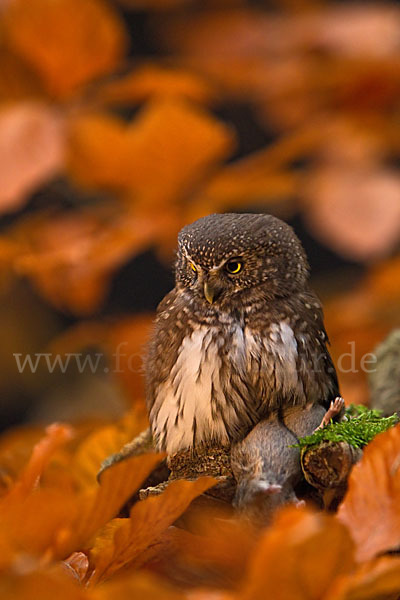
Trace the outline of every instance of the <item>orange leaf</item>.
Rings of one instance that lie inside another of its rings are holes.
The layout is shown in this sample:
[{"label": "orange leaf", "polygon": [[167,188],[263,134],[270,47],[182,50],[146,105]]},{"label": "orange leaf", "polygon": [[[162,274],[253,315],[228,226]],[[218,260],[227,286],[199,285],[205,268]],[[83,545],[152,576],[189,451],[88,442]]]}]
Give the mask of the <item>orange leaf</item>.
[{"label": "orange leaf", "polygon": [[179,480],[171,482],[167,488],[161,495],[148,498],[135,504],[131,510],[130,519],[124,519],[114,524],[115,530],[109,543],[105,542],[104,536],[100,538],[98,546],[95,542],[90,554],[90,562],[94,571],[90,580],[92,584],[98,581],[109,577],[123,566],[136,560],[140,560],[140,556],[187,508],[194,498],[198,496],[215,484],[215,480],[209,477],[204,477],[194,481]]},{"label": "orange leaf", "polygon": [[25,252],[20,254],[15,263],[17,271],[30,277],[43,296],[62,310],[67,310],[80,314],[89,314],[98,306],[107,290],[108,283],[115,268],[140,249],[148,247],[170,220],[168,215],[161,214],[156,217],[152,214],[142,216],[120,210],[117,214],[102,214],[98,208],[96,214],[90,213],[67,215],[59,217],[27,220],[17,231],[26,248]]},{"label": "orange leaf", "polygon": [[191,4],[194,0],[115,0],[123,6],[134,9],[134,8],[143,9],[154,9],[165,10],[170,9],[181,6],[187,4]]},{"label": "orange leaf", "polygon": [[71,467],[76,481],[81,489],[89,489],[97,486],[97,482],[96,478],[102,462],[109,456],[119,451],[123,445],[130,441],[148,426],[147,421],[137,413],[131,412],[126,415],[123,420],[115,424],[107,426],[96,431],[89,435],[85,439],[79,446],[74,455]]},{"label": "orange leaf", "polygon": [[357,550],[357,559],[362,560],[367,560],[382,552],[397,548],[400,544],[400,424],[386,432],[379,435],[365,448],[362,460],[353,469],[349,479],[348,491],[338,511],[338,519],[347,526],[356,544]]},{"label": "orange leaf", "polygon": [[162,455],[148,454],[126,460],[109,468],[103,474],[99,488],[90,490],[85,493],[72,492],[66,495],[62,489],[36,489],[25,497],[8,494],[1,501],[0,524],[0,545],[18,552],[35,556],[46,554],[47,560],[54,557],[62,559],[74,552],[82,550],[89,539],[114,516],[161,459]]},{"label": "orange leaf", "polygon": [[63,124],[59,115],[49,107],[38,103],[29,102],[3,107],[0,113],[0,179],[2,183],[0,193],[0,212],[15,210],[21,207],[27,199],[30,192],[56,174],[63,167],[64,153],[64,145]]},{"label": "orange leaf", "polygon": [[303,509],[288,508],[279,514],[270,529],[266,530],[255,549],[246,581],[240,595],[243,600],[254,600],[265,597],[266,589],[269,597],[275,600],[286,600],[291,597],[300,600],[321,600],[326,594],[335,578],[351,571],[353,566],[353,546],[346,529],[331,516],[311,513]]},{"label": "orange leaf", "polygon": [[[0,595],[3,600],[42,600],[82,600],[88,600],[88,596],[82,588],[77,585],[62,573],[53,573],[35,572],[26,575],[22,574],[8,574],[3,576],[0,580]],[[30,568],[28,562],[26,567]],[[22,568],[24,566],[22,561]]]},{"label": "orange leaf", "polygon": [[163,454],[147,454],[125,460],[108,468],[102,475],[99,490],[95,492],[89,492],[81,506],[78,514],[69,524],[61,534],[56,542],[55,554],[60,558],[82,548],[86,541],[110,520],[137,489],[140,484],[163,458]]},{"label": "orange leaf", "polygon": [[113,372],[121,379],[128,396],[132,401],[137,403],[138,399],[145,397],[143,370],[143,358],[153,321],[154,315],[139,315],[134,317],[124,319],[115,324],[109,334],[109,351],[113,365]]},{"label": "orange leaf", "polygon": [[167,97],[184,97],[202,103],[210,101],[212,97],[212,90],[205,80],[189,71],[163,67],[153,64],[148,64],[142,66],[121,78],[104,84],[99,91],[98,96],[99,101],[109,104],[130,104],[134,102],[141,102],[152,96]]},{"label": "orange leaf", "polygon": [[91,186],[104,186],[131,192],[136,202],[140,202],[147,210],[156,204],[176,203],[189,188],[200,180],[216,162],[227,156],[232,147],[232,134],[228,128],[205,112],[182,100],[153,100],[140,113],[130,125],[125,125],[120,121],[104,115],[88,116],[77,119],[71,126],[70,171],[79,182]]},{"label": "orange leaf", "polygon": [[125,33],[122,23],[110,6],[101,0],[14,0],[5,16],[7,38],[12,49],[22,57],[37,70],[49,92],[58,97],[65,97],[74,93],[77,87],[93,78],[109,72],[117,65],[123,53]]},{"label": "orange leaf", "polygon": [[346,167],[340,164],[322,167],[310,178],[306,191],[310,201],[306,208],[305,216],[307,224],[315,236],[344,256],[357,260],[366,260],[388,256],[396,245],[400,237],[400,177],[396,172],[381,168],[352,165]]},{"label": "orange leaf", "polygon": [[374,600],[381,599],[393,600],[397,599],[400,588],[400,558],[390,557],[383,557],[371,562],[364,563],[353,573],[340,578],[327,596],[326,600]]},{"label": "orange leaf", "polygon": [[41,89],[40,82],[37,76],[21,58],[4,48],[0,48],[0,70],[1,74],[0,83],[0,102],[13,101],[21,101],[30,98],[37,98],[43,96],[43,90]]},{"label": "orange leaf", "polygon": [[73,430],[68,426],[60,424],[52,424],[46,430],[46,436],[35,445],[30,460],[12,489],[5,499],[6,502],[13,502],[27,496],[38,482],[43,472],[51,457],[57,449],[67,441],[71,439],[73,435]]},{"label": "orange leaf", "polygon": [[[189,596],[180,591],[173,588],[164,581],[156,579],[148,573],[141,572],[127,575],[105,583],[95,589],[90,597],[94,600],[131,600],[135,599],[142,600],[187,600]],[[208,600],[212,600],[209,595]]]}]

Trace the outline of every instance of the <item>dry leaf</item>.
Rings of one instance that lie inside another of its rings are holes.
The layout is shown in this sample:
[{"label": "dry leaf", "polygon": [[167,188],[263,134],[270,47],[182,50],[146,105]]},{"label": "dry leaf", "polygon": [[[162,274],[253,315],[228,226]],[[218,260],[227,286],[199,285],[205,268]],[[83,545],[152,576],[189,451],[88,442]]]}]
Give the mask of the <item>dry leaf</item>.
[{"label": "dry leaf", "polygon": [[333,586],[325,600],[397,600],[400,589],[400,559],[392,557],[384,557],[373,561],[365,563],[357,568],[354,573],[338,579],[337,584]]},{"label": "dry leaf", "polygon": [[312,176],[305,192],[310,201],[305,210],[305,220],[313,235],[346,257],[358,260],[366,260],[388,256],[400,239],[400,178],[396,173],[383,169],[364,169],[351,165],[347,168],[342,165],[322,168]]},{"label": "dry leaf", "polygon": [[37,485],[44,470],[55,451],[73,437],[73,430],[68,426],[60,424],[52,424],[46,430],[46,436],[42,439],[34,446],[30,460],[22,472],[20,476],[4,500],[6,504],[20,501],[26,497]]},{"label": "dry leaf", "polygon": [[64,131],[62,118],[55,110],[42,104],[26,102],[3,107],[0,113],[0,178],[2,185],[0,192],[0,213],[19,209],[26,201],[33,190],[55,175],[63,167],[64,155]]},{"label": "dry leaf", "polygon": [[130,519],[123,520],[115,524],[115,530],[109,543],[105,543],[104,537],[99,538],[99,546],[94,543],[89,556],[91,566],[94,570],[90,580],[91,584],[110,577],[114,573],[125,565],[140,560],[140,556],[187,508],[193,499],[215,484],[215,480],[209,477],[204,477],[192,482],[183,480],[172,481],[161,495],[148,498],[134,505],[130,514]]},{"label": "dry leaf", "polygon": [[379,435],[365,448],[362,460],[353,468],[349,480],[349,489],[338,511],[338,519],[347,526],[357,546],[357,559],[362,560],[367,560],[382,552],[395,549],[400,546],[400,425],[399,425]]},{"label": "dry leaf", "polygon": [[109,333],[108,351],[112,365],[112,369],[115,374],[121,381],[123,385],[127,396],[135,406],[139,400],[145,398],[144,380],[143,373],[144,370],[143,359],[149,337],[153,323],[154,315],[139,315],[133,317],[121,320],[112,327]]},{"label": "dry leaf", "polygon": [[16,269],[21,274],[28,275],[42,295],[60,309],[82,314],[89,314],[98,307],[107,291],[109,281],[115,269],[130,256],[149,246],[170,220],[169,215],[143,215],[120,210],[117,215],[112,208],[111,213],[102,214],[101,210],[91,213],[78,213],[58,217],[27,220],[17,232],[24,249],[16,260]]},{"label": "dry leaf", "polygon": [[254,600],[265,597],[266,589],[269,596],[275,600],[286,600],[291,597],[300,600],[322,600],[336,577],[351,572],[353,565],[353,545],[345,527],[339,524],[333,517],[309,512],[303,509],[288,508],[279,514],[271,527],[264,532],[253,554],[246,581],[241,591],[240,598],[244,600]]},{"label": "dry leaf", "polygon": [[103,584],[95,589],[93,595],[93,600],[131,600],[135,599],[146,600],[187,600],[187,595],[180,591],[174,589],[164,581],[159,580],[147,573],[141,572],[118,578],[109,582]]},{"label": "dry leaf", "polygon": [[73,473],[75,482],[79,485],[79,490],[91,489],[97,485],[97,476],[99,472],[101,464],[107,457],[119,451],[123,445],[130,441],[148,426],[146,417],[133,410],[125,416],[120,422],[106,426],[95,431],[84,439],[75,452],[71,466]]},{"label": "dry leaf", "polygon": [[28,574],[24,574],[23,569],[25,565],[21,564],[22,573],[18,574],[12,573],[3,576],[0,580],[0,595],[3,600],[44,600],[84,600],[89,600],[87,595],[83,589],[66,576],[59,573],[55,574],[45,573],[39,572],[29,573],[29,561],[27,560],[26,568],[28,568]]},{"label": "dry leaf", "polygon": [[190,72],[175,68],[162,67],[155,64],[148,64],[140,67],[120,78],[103,85],[98,92],[98,100],[107,104],[116,105],[130,104],[144,101],[153,96],[164,97],[183,97],[201,103],[209,102],[213,97],[214,93],[210,85],[202,78]]},{"label": "dry leaf", "polygon": [[338,511],[338,519],[347,526],[356,544],[358,561],[367,560],[383,552],[398,548],[400,543],[400,424],[379,435],[365,448],[362,460],[353,469],[349,479],[348,491]]},{"label": "dry leaf", "polygon": [[99,0],[14,0],[5,16],[6,34],[9,46],[39,72],[49,93],[62,98],[73,94],[79,86],[93,78],[109,72],[116,67],[123,54],[125,42],[125,32],[121,21],[109,4]]},{"label": "dry leaf", "polygon": [[172,207],[188,189],[206,175],[213,165],[228,155],[232,147],[232,135],[229,128],[198,108],[179,100],[154,100],[145,107],[129,125],[105,115],[83,117],[72,123],[70,153],[70,172],[82,184],[109,187],[119,190],[129,190],[135,202],[140,204],[148,211],[156,205]]},{"label": "dry leaf", "polygon": [[102,473],[99,490],[90,492],[84,496],[78,515],[72,520],[59,537],[56,544],[55,554],[61,558],[78,549],[82,549],[87,541],[116,514],[123,505],[133,494],[148,475],[163,458],[163,454],[147,454],[131,458],[114,465]]}]

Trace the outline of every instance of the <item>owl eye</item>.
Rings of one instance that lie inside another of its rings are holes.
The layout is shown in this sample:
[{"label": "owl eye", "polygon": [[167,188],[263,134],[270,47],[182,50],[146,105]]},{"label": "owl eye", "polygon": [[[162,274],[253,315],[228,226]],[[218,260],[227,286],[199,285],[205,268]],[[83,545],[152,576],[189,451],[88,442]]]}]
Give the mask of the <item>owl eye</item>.
[{"label": "owl eye", "polygon": [[225,267],[229,274],[236,274],[240,272],[242,270],[243,266],[243,262],[237,259],[231,259],[226,263]]},{"label": "owl eye", "polygon": [[193,263],[189,263],[190,269],[195,273],[197,273],[197,269],[196,267]]}]

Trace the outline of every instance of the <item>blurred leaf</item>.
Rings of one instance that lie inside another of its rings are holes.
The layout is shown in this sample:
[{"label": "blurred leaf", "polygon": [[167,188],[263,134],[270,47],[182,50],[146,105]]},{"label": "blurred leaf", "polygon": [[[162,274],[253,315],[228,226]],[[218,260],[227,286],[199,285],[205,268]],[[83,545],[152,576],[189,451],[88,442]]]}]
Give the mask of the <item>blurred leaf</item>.
[{"label": "blurred leaf", "polygon": [[137,9],[155,9],[160,10],[173,9],[181,6],[193,4],[193,0],[116,0],[116,2],[128,8]]},{"label": "blurred leaf", "polygon": [[0,111],[0,177],[2,184],[0,195],[0,213],[19,209],[27,201],[29,193],[56,174],[63,167],[64,153],[64,143],[63,122],[60,116],[51,108],[38,103],[26,103],[4,106]]},{"label": "blurred leaf", "polygon": [[393,557],[384,557],[363,564],[356,569],[354,573],[341,577],[328,593],[326,600],[397,600],[400,587],[400,559]]},{"label": "blurred leaf", "polygon": [[142,102],[152,96],[167,97],[183,97],[201,103],[209,102],[214,96],[214,92],[204,79],[188,71],[180,69],[160,66],[151,63],[137,68],[121,78],[113,80],[100,88],[98,92],[98,100],[107,104],[121,105]]},{"label": "blurred leaf", "polygon": [[394,257],[386,261],[373,265],[366,278],[365,285],[367,292],[373,293],[378,302],[382,302],[386,307],[388,303],[398,306],[400,296],[400,288],[399,284],[400,276],[400,257]]},{"label": "blurred leaf", "polygon": [[100,580],[107,578],[127,564],[135,560],[140,560],[141,553],[155,541],[187,508],[193,499],[215,484],[215,480],[209,477],[204,477],[192,482],[183,480],[172,481],[161,495],[148,498],[134,505],[130,513],[130,519],[122,519],[112,525],[112,529],[106,537],[100,536],[98,544],[94,543],[89,555],[91,567],[95,570],[90,580],[92,584]]},{"label": "blurred leaf", "polygon": [[383,169],[358,168],[354,165],[347,167],[339,166],[323,167],[311,177],[307,192],[310,202],[306,207],[305,216],[307,224],[314,236],[347,258],[358,260],[365,260],[387,256],[396,245],[400,236],[400,178],[396,173]]},{"label": "blurred leaf", "polygon": [[68,426],[60,424],[53,424],[46,428],[46,436],[43,438],[34,446],[30,460],[22,472],[19,478],[5,499],[6,503],[18,501],[26,497],[34,488],[38,484],[39,480],[51,457],[58,448],[69,440],[73,435],[73,430]]},{"label": "blurred leaf", "polygon": [[61,216],[28,220],[14,231],[24,248],[16,262],[17,271],[31,278],[40,293],[61,310],[67,310],[80,314],[88,314],[98,307],[107,291],[109,281],[115,269],[129,257],[149,246],[170,220],[168,215],[142,215],[120,210],[117,215],[113,209],[105,214],[99,209],[94,213],[78,213]]},{"label": "blurred leaf", "polygon": [[129,574],[112,580],[97,587],[94,591],[93,596],[93,600],[131,600],[135,599],[152,600],[187,600],[188,596],[182,592],[174,589],[164,581],[158,580],[149,573],[140,572],[140,573]]},{"label": "blurred leaf", "polygon": [[141,415],[136,411],[132,411],[125,416],[120,422],[103,427],[89,435],[84,440],[79,446],[74,454],[73,461],[71,466],[75,480],[79,485],[79,489],[90,489],[97,485],[97,476],[99,472],[101,464],[107,457],[119,451],[123,445],[130,441],[148,426],[146,417]]},{"label": "blurred leaf", "polygon": [[83,546],[95,532],[106,524],[118,511],[140,485],[141,483],[160,461],[164,456],[161,454],[147,454],[125,460],[112,466],[103,472],[100,483],[100,487],[98,491],[89,492],[86,496],[78,515],[70,524],[68,532],[59,539],[56,550],[57,556],[64,556]]},{"label": "blurred leaf", "polygon": [[357,547],[357,559],[362,560],[367,560],[381,553],[398,547],[400,543],[400,467],[399,459],[400,453],[400,425],[397,426],[378,436],[365,448],[362,460],[353,469],[350,476],[348,491],[338,511],[338,519],[347,526]]},{"label": "blurred leaf", "polygon": [[107,344],[113,371],[123,384],[127,396],[135,405],[140,398],[145,398],[145,384],[143,374],[143,359],[153,323],[154,315],[138,315],[133,317],[123,319],[116,323],[110,328],[108,342]]},{"label": "blurred leaf", "polygon": [[277,516],[272,526],[263,533],[251,561],[247,577],[239,597],[244,600],[251,600],[265,597],[265,591],[268,590],[268,595],[276,600],[294,598],[301,600],[319,600],[324,597],[336,577],[351,572],[353,565],[353,545],[346,529],[330,516],[313,513],[295,508],[287,508]]},{"label": "blurred leaf", "polygon": [[27,64],[18,56],[6,48],[0,46],[0,70],[1,74],[0,83],[0,102],[13,101],[21,101],[30,98],[36,98],[43,97],[44,93],[39,78]]},{"label": "blurred leaf", "polygon": [[172,100],[155,100],[148,104],[129,125],[105,115],[87,116],[75,121],[71,128],[70,172],[81,184],[110,187],[119,190],[129,190],[135,203],[140,203],[148,211],[156,206],[173,206],[189,188],[205,176],[214,164],[228,155],[232,147],[232,132],[224,125],[205,112],[183,101]]},{"label": "blurred leaf", "polygon": [[1,499],[0,523],[1,527],[0,544],[14,551],[39,556],[46,552],[48,557],[65,558],[75,551],[82,550],[83,546],[95,532],[106,524],[117,512],[161,459],[163,455],[150,454],[126,460],[109,468],[102,476],[100,488],[83,493],[65,494],[62,489],[37,489],[28,495],[17,494],[13,489]]},{"label": "blurred leaf", "polygon": [[109,4],[99,0],[14,0],[5,16],[5,21],[7,40],[12,49],[36,69],[50,94],[63,98],[72,95],[79,86],[93,78],[109,72],[116,67],[123,54],[125,42],[125,33],[122,23]]},{"label": "blurred leaf", "polygon": [[[12,574],[4,575],[0,580],[0,595],[3,600],[43,600],[74,600],[88,600],[88,597],[84,590],[64,576],[39,572],[24,574]],[[27,568],[30,563],[27,561]]]}]

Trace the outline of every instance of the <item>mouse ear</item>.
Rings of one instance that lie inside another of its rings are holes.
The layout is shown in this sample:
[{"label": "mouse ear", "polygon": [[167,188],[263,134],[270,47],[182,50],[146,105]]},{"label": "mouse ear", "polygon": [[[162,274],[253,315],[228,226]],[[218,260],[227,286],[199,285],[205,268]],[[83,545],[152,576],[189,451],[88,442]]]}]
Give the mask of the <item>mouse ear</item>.
[{"label": "mouse ear", "polygon": [[259,492],[266,495],[273,495],[278,493],[282,491],[282,486],[278,484],[271,484],[265,481],[261,481],[257,483],[258,490]]}]

